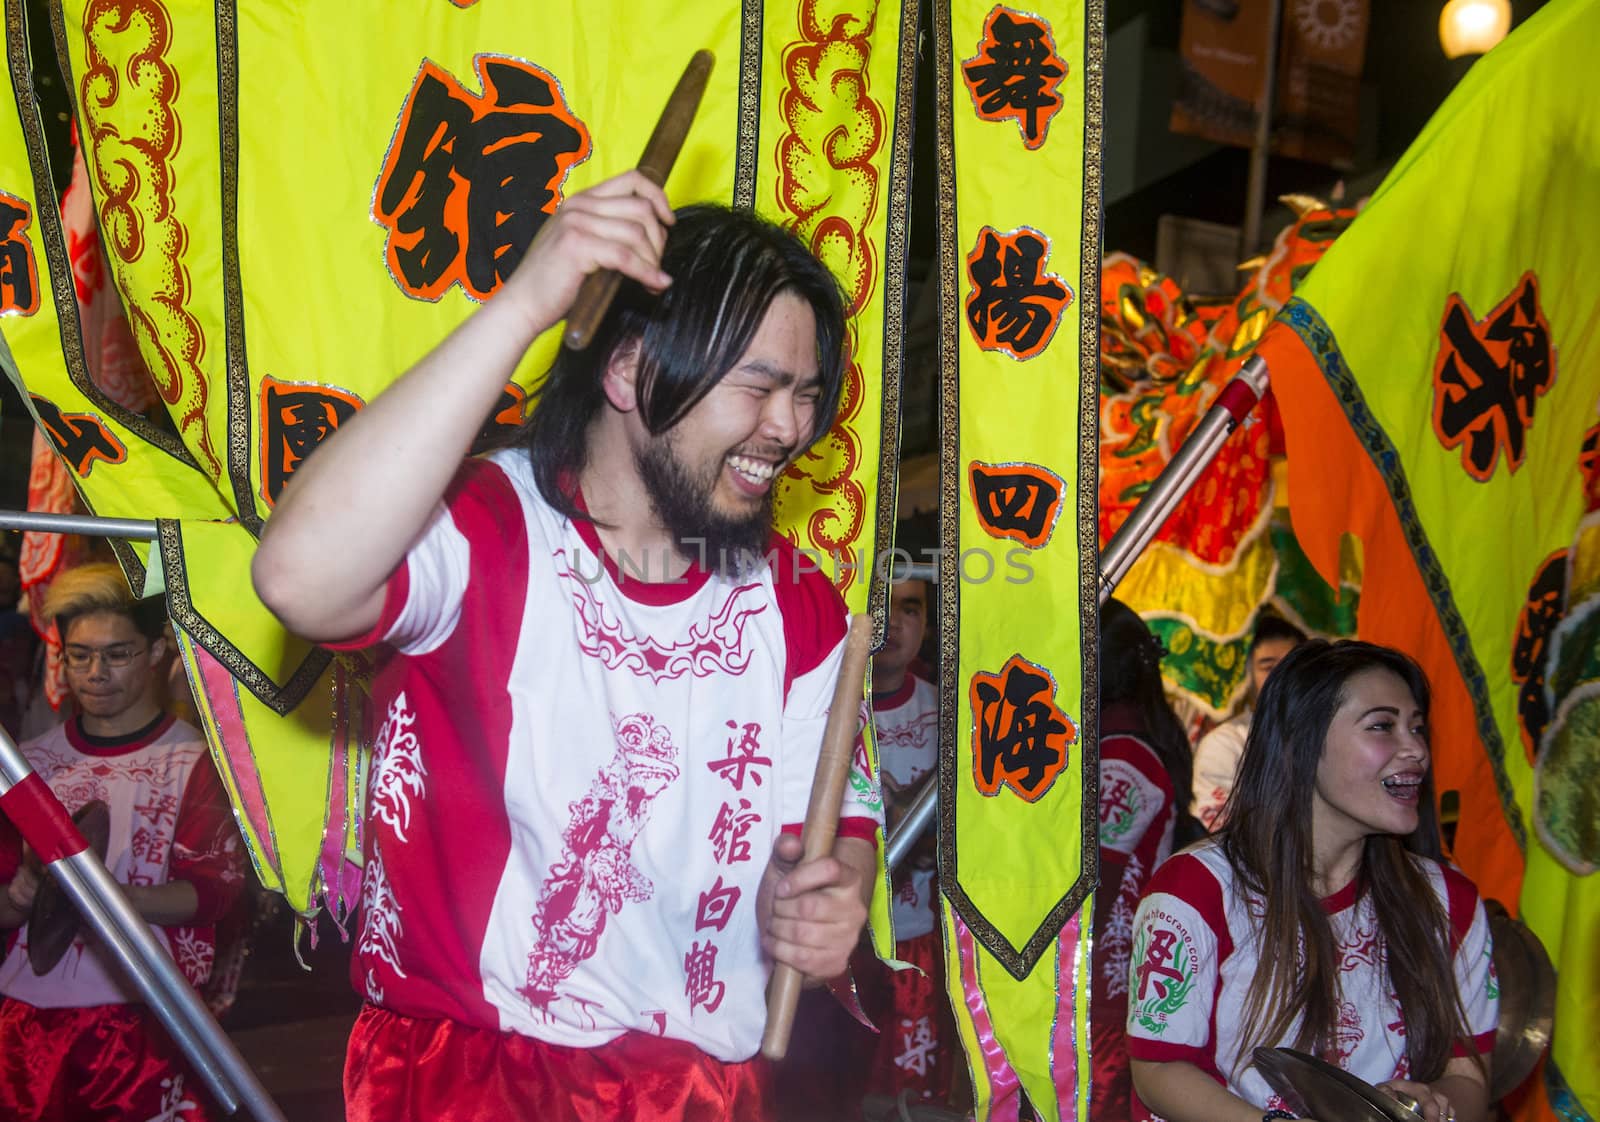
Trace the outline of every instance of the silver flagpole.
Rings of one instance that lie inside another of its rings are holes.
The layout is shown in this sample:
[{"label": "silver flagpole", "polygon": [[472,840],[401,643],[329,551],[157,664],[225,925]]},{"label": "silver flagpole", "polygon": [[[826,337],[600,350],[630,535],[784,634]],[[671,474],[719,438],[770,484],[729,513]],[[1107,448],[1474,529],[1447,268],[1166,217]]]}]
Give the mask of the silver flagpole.
[{"label": "silver flagpole", "polygon": [[15,530],[123,538],[133,540],[154,540],[157,536],[157,525],[155,521],[105,518],[78,515],[9,511],[0,511],[0,530]]},{"label": "silver flagpole", "polygon": [[[1103,605],[1145,547],[1149,545],[1183,497],[1191,490],[1229,436],[1257,404],[1268,386],[1268,368],[1263,358],[1254,355],[1224,387],[1214,405],[1102,551],[1099,602]],[[908,812],[888,837],[885,850],[885,862],[892,873],[936,816],[938,774],[930,776],[917,793]],[[911,576],[904,565],[895,571]]]}]

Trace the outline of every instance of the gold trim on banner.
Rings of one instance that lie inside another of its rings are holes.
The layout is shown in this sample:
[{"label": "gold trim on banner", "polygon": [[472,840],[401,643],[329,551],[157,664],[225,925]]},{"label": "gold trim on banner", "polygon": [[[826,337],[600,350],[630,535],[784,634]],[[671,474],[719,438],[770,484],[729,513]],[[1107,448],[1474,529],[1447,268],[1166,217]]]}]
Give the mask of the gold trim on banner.
[{"label": "gold trim on banner", "polygon": [[[191,468],[200,468],[178,436],[161,430],[144,417],[129,410],[107,397],[88,375],[70,259],[67,252],[58,195],[55,190],[32,81],[32,70],[27,41],[28,18],[22,0],[6,0],[6,43],[8,67],[34,183],[35,217],[51,275],[51,286],[62,343],[62,354],[70,382],[90,402],[130,432]],[[76,100],[66,59],[61,66],[76,113]]]},{"label": "gold trim on banner", "polygon": [[1104,0],[1084,0],[1084,159],[1079,291],[1080,311],[1080,371],[1078,425],[1078,503],[1079,593],[1082,684],[1079,741],[1083,772],[1082,894],[1069,893],[1070,910],[1075,910],[1099,884],[1098,780],[1099,776],[1099,698],[1098,633],[1099,611],[1098,499],[1098,450],[1102,227],[1105,25]]},{"label": "gold trim on banner", "polygon": [[940,553],[938,558],[940,741],[938,824],[938,864],[941,890],[965,922],[972,909],[955,878],[955,818],[960,704],[959,659],[960,606],[959,569],[961,478],[959,438],[959,316],[950,312],[959,307],[952,85],[953,57],[950,0],[934,0],[936,195],[937,248],[936,265],[941,311],[939,319],[939,497]]},{"label": "gold trim on banner", "polygon": [[238,128],[238,47],[236,7],[232,0],[216,3],[217,82],[219,137],[222,276],[224,316],[224,346],[227,392],[227,468],[239,521],[252,535],[259,536],[264,524],[257,508],[251,482],[252,439],[251,432],[251,401],[237,238],[239,133]]},{"label": "gold trim on banner", "polygon": [[[1079,275],[1080,325],[1077,496],[1082,699],[1078,738],[1082,771],[1081,874],[1019,949],[982,914],[962,888],[957,866],[956,829],[960,705],[960,512],[963,495],[960,432],[959,315],[942,314],[940,341],[940,492],[941,725],[939,866],[942,891],[980,945],[1015,978],[1022,981],[1055,944],[1064,925],[1096,888],[1098,877],[1098,717],[1098,675],[1097,436],[1100,225],[1104,55],[1103,0],[1086,0],[1084,8],[1084,166]],[[955,85],[950,0],[935,0],[938,250],[941,308],[959,309],[960,250],[958,246],[953,122]]]},{"label": "gold trim on banner", "polygon": [[883,278],[883,334],[878,491],[878,505],[872,549],[868,556],[869,570],[868,612],[874,617],[872,648],[877,649],[885,640],[891,579],[878,580],[877,557],[886,545],[893,546],[897,507],[898,469],[900,455],[905,327],[906,272],[908,256],[919,7],[919,0],[902,0],[898,47],[895,116],[889,163],[888,206],[886,216]]},{"label": "gold trim on banner", "polygon": [[157,528],[167,592],[168,613],[174,623],[183,629],[193,641],[225,667],[233,678],[265,705],[284,717],[300,705],[332,660],[333,653],[315,646],[283,685],[279,685],[232,644],[196,609],[190,597],[183,551],[181,521],[173,519],[158,519]]},{"label": "gold trim on banner", "polygon": [[751,212],[754,206],[758,159],[763,39],[763,0],[743,0],[741,14],[741,42],[739,63],[736,156],[732,202],[733,209],[745,212]]}]

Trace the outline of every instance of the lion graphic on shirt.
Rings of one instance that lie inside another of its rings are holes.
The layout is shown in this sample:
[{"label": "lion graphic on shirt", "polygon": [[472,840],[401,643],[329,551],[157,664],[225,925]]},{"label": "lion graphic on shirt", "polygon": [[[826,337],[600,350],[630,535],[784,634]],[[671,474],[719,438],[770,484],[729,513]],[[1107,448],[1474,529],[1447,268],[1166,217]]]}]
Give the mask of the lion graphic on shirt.
[{"label": "lion graphic on shirt", "polygon": [[546,1012],[561,995],[560,988],[582,962],[593,955],[610,915],[618,913],[626,903],[649,899],[655,886],[631,863],[631,845],[645,826],[652,802],[681,772],[676,762],[681,752],[672,742],[670,731],[645,713],[612,719],[617,749],[611,761],[599,771],[583,798],[568,806],[573,816],[563,835],[564,853],[551,867],[541,888],[536,910],[532,916],[533,947],[528,956],[526,984],[520,991],[534,1008]]}]

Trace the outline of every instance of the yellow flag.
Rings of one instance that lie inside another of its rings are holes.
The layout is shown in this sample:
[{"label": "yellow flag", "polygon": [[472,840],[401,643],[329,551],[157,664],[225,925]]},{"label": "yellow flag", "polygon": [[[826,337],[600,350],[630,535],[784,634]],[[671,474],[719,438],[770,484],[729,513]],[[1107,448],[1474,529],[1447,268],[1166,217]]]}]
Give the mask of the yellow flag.
[{"label": "yellow flag", "polygon": [[1015,8],[970,0],[934,4],[939,146],[942,443],[940,607],[944,624],[940,855],[949,986],[973,1070],[979,1117],[1015,1118],[1022,1089],[1046,1118],[1076,1117],[1086,1103],[1088,926],[1078,924],[1097,873],[1095,434],[1098,384],[1102,7],[1068,0]]},{"label": "yellow flag", "polygon": [[[1595,449],[1600,398],[1600,231],[1593,204],[1600,195],[1600,120],[1570,87],[1600,40],[1600,5],[1584,0],[1556,0],[1474,66],[1351,226],[1313,270],[1262,345],[1285,419],[1294,528],[1325,576],[1336,575],[1339,537],[1346,529],[1361,538],[1366,558],[1358,632],[1418,656],[1433,684],[1432,739],[1437,787],[1459,793],[1461,812],[1453,855],[1484,893],[1519,911],[1548,948],[1560,975],[1554,1045],[1544,1084],[1550,1101],[1570,1119],[1591,1116],[1600,1105],[1600,1057],[1593,1030],[1600,1003],[1600,881],[1580,874],[1595,861],[1600,742],[1591,735],[1600,674],[1593,657],[1594,543],[1579,530],[1600,505]],[[1545,1117],[1543,1096],[1534,1095],[1523,1113]]]},{"label": "yellow flag", "polygon": [[[848,0],[802,5],[733,0],[693,8],[670,3],[419,1],[402,18],[375,0],[311,7],[286,1],[196,6],[157,1],[65,0],[58,17],[64,65],[113,276],[172,423],[141,441],[123,437],[100,411],[140,479],[120,487],[121,513],[184,519],[164,528],[159,555],[191,678],[262,874],[303,911],[324,894],[349,902],[360,765],[344,722],[361,668],[286,637],[250,592],[247,569],[255,535],[303,458],[493,292],[561,199],[636,163],[674,81],[697,48],[717,56],[708,91],[667,187],[674,204],[710,200],[753,209],[795,230],[839,276],[851,308],[852,365],[838,424],[779,484],[780,527],[834,575],[854,610],[868,609],[872,555],[888,544],[895,453],[916,4]],[[554,331],[532,348],[484,429],[487,439],[517,425],[559,341]],[[21,161],[6,160],[2,191],[15,179],[47,184],[37,121],[17,81]],[[62,359],[28,354],[17,361],[30,388]],[[64,390],[50,399],[70,416],[91,410]],[[14,56],[27,31],[19,3],[9,25]],[[27,330],[50,350],[42,311]]]}]

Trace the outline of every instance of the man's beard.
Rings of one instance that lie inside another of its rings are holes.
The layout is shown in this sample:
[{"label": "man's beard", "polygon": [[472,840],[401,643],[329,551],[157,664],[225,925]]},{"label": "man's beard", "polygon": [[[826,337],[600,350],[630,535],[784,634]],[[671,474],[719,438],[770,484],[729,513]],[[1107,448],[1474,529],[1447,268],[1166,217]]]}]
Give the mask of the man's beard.
[{"label": "man's beard", "polygon": [[698,475],[676,454],[673,440],[662,435],[635,452],[635,463],[658,519],[685,555],[707,569],[735,577],[742,576],[762,562],[771,537],[773,517],[773,492],[770,488],[756,508],[748,514],[730,517],[715,507],[714,492],[723,461],[716,461],[708,476]]}]

